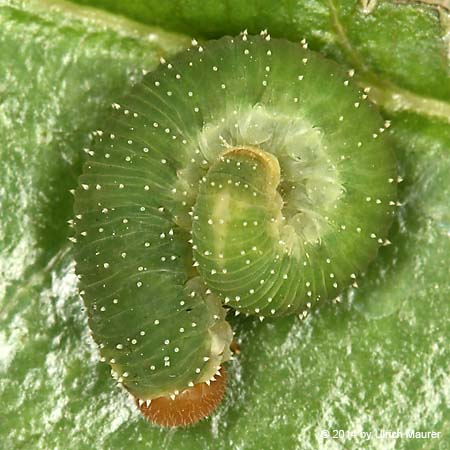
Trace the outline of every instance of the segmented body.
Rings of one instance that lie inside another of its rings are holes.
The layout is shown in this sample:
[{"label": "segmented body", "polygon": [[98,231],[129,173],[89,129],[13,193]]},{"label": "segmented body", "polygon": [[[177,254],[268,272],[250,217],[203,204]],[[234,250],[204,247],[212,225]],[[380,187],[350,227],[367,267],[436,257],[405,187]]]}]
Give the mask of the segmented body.
[{"label": "segmented body", "polygon": [[203,47],[196,45],[144,77],[124,100],[114,104],[108,129],[98,130],[75,195],[77,271],[93,335],[120,382],[140,400],[176,394],[196,383],[208,381],[230,354],[231,330],[225,319],[225,304],[243,312],[266,316],[304,313],[314,301],[334,298],[366,267],[385,238],[391,221],[396,194],[395,160],[380,117],[338,65],[289,41],[244,35],[210,42]]}]

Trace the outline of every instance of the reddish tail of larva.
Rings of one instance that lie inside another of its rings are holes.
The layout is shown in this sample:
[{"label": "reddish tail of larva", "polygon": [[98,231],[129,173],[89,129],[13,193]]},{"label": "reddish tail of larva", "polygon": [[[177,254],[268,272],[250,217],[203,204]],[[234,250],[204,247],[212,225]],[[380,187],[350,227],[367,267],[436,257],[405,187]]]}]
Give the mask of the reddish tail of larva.
[{"label": "reddish tail of larva", "polygon": [[220,369],[220,375],[216,375],[215,379],[209,383],[200,383],[188,388],[176,396],[174,399],[170,397],[160,397],[152,400],[149,405],[145,402],[139,406],[139,400],[136,398],[136,403],[142,413],[148,420],[161,426],[170,427],[185,426],[193,424],[206,417],[213,412],[222,399],[225,391],[226,381],[226,372],[222,366]]}]

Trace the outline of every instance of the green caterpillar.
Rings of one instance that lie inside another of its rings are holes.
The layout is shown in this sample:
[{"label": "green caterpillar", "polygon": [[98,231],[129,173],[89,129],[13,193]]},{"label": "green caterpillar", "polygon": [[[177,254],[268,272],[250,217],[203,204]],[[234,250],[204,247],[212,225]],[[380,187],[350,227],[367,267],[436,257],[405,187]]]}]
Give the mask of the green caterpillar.
[{"label": "green caterpillar", "polygon": [[136,399],[143,414],[161,425],[189,424],[210,413],[223,395],[225,376],[221,365],[230,358],[231,329],[225,318],[228,308],[259,316],[305,315],[315,301],[334,299],[373,259],[391,224],[396,196],[396,163],[379,114],[364,98],[341,67],[298,44],[279,39],[271,39],[269,35],[249,36],[245,33],[239,37],[227,37],[199,46],[194,40],[192,47],[147,75],[122,102],[113,104],[108,129],[97,131],[75,194],[76,267],[92,333],[104,360],[111,365],[114,376]]}]

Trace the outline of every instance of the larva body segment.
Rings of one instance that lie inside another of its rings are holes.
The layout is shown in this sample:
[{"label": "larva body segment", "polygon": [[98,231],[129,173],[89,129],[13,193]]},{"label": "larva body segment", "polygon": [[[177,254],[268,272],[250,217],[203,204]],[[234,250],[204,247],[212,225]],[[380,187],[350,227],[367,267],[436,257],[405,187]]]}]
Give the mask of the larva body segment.
[{"label": "larva body segment", "polygon": [[363,100],[342,69],[334,63],[289,41],[244,35],[210,42],[204,47],[195,46],[146,76],[121,103],[115,103],[108,129],[98,130],[75,195],[77,270],[93,336],[120,382],[137,398],[144,400],[177,395],[194,384],[209,381],[230,354],[231,331],[222,304],[262,316],[301,313],[317,300],[335,298],[374,257],[391,224],[395,196],[395,160],[378,113]]},{"label": "larva body segment", "polygon": [[[213,171],[207,173],[194,209],[194,256],[199,264],[199,271],[211,289],[227,304],[243,312],[261,315],[281,315],[301,312],[314,301],[336,297],[374,257],[390,226],[396,194],[394,179],[396,171],[395,160],[388,140],[381,132],[383,125],[378,113],[368,104],[362,101],[360,92],[348,83],[348,76],[336,64],[286,41],[246,37],[246,40],[237,40],[227,49],[206,48],[197,58],[207,66],[202,81],[212,106],[207,125],[203,126],[198,140],[203,153],[213,163],[229,149],[252,147],[276,158],[280,172],[280,178],[272,204],[277,209],[270,211],[268,203],[265,212],[273,230],[270,237],[262,231],[267,224],[253,217],[253,210],[235,207],[238,203],[229,201],[230,196],[245,198],[255,174],[250,163],[247,171],[243,169],[244,162],[235,160],[229,166],[230,179],[213,180]],[[226,85],[226,79],[233,79],[233,96],[221,95],[219,86]],[[228,63],[214,62],[211,55],[223,54],[217,59]]]}]

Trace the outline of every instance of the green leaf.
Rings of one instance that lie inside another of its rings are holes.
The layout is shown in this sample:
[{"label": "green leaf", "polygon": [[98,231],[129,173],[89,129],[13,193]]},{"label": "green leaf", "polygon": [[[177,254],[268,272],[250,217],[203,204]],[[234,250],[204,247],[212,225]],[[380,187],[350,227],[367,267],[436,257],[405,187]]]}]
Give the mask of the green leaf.
[{"label": "green leaf", "polygon": [[[0,244],[0,440],[3,448],[71,449],[120,448],[247,448],[398,448],[402,449],[447,448],[450,442],[449,256],[450,252],[450,104],[448,8],[417,3],[284,0],[280,2],[258,1],[148,1],[124,2],[101,0],[88,2],[139,21],[64,2],[4,0],[0,2]],[[356,76],[392,123],[388,130],[396,147],[401,178],[398,214],[387,245],[358,287],[348,290],[339,303],[324,304],[303,322],[293,318],[263,321],[238,317],[231,320],[243,353],[229,365],[230,382],[225,400],[213,417],[187,430],[163,430],[145,423],[128,396],[115,386],[106,365],[99,364],[77,293],[67,220],[71,218],[73,201],[70,193],[81,170],[82,150],[89,140],[89,132],[104,125],[105,111],[144,71],[156,67],[160,56],[171,55],[188,44],[188,37],[153,28],[149,24],[205,38],[236,33],[247,27],[253,33],[267,27],[272,34],[296,40],[307,37],[313,49],[319,50],[356,70]],[[440,432],[438,439],[362,439],[359,435],[342,439],[322,439],[320,430],[416,430]]]}]

